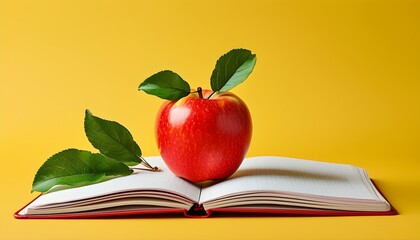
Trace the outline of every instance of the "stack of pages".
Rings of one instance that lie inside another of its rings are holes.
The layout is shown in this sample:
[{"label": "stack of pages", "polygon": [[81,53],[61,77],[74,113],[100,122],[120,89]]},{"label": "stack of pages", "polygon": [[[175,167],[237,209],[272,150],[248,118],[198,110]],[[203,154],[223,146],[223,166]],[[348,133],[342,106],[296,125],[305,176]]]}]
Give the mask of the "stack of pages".
[{"label": "stack of pages", "polygon": [[104,182],[82,187],[57,191],[41,195],[15,214],[15,218],[80,218],[121,217],[133,215],[174,213],[178,212],[190,217],[206,217],[216,212],[255,213],[268,214],[295,215],[389,215],[398,213],[391,206],[374,185],[364,169],[349,165],[313,161],[280,157],[265,156],[246,158],[236,173],[224,181],[207,182],[200,185],[196,185],[173,175],[159,156],[146,158],[151,165],[157,166],[163,171],[157,172],[140,171],[128,176],[114,179]]}]

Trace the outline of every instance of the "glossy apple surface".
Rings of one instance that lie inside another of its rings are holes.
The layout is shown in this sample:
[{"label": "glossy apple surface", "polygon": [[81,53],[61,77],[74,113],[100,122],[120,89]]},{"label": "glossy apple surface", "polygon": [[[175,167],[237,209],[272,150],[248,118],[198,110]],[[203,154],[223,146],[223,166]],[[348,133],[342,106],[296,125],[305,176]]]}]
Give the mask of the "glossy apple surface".
[{"label": "glossy apple surface", "polygon": [[171,171],[176,175],[193,182],[222,179],[229,177],[237,170],[245,156],[249,147],[252,133],[252,123],[250,114],[248,109],[244,102],[237,96],[229,92],[218,95],[213,95],[210,99],[206,99],[212,91],[205,90],[203,93],[204,97],[200,98],[197,93],[192,94],[178,101],[168,101],[163,104],[157,116],[156,123],[156,134],[159,150],[163,159]]}]

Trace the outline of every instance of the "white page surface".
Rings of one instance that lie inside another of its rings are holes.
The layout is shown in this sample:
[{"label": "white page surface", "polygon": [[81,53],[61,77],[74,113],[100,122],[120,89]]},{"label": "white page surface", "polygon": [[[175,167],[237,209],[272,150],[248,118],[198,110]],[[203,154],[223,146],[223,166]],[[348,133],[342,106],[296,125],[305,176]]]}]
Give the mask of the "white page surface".
[{"label": "white page surface", "polygon": [[[146,160],[153,166],[157,166],[163,171],[159,172],[152,172],[144,171],[124,177],[122,177],[96,184],[53,192],[43,195],[30,204],[28,207],[33,207],[78,200],[80,199],[91,198],[113,193],[135,190],[161,190],[176,193],[190,199],[194,202],[198,201],[200,192],[200,188],[184,180],[173,175],[164,163],[161,157],[147,157]],[[25,213],[26,209],[21,213]],[[141,164],[139,167],[143,167]]]},{"label": "white page surface", "polygon": [[251,192],[266,191],[271,192],[275,191],[300,194],[315,195],[323,197],[335,197],[364,199],[375,200],[379,199],[366,184],[366,176],[362,176],[361,169],[350,165],[329,163],[278,157],[254,157],[243,160],[244,161],[236,173],[226,180],[203,189],[200,198],[200,203],[204,203],[221,197],[239,193],[240,192]]}]

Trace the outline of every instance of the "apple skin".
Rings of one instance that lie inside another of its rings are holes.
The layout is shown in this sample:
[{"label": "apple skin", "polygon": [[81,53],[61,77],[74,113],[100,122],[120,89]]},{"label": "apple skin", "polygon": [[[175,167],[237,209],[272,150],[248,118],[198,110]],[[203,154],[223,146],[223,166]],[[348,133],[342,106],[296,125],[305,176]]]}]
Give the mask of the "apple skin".
[{"label": "apple skin", "polygon": [[233,174],[238,168],[242,162],[248,150],[250,144],[252,132],[252,123],[249,111],[245,103],[238,97],[232,93],[228,92],[220,94],[215,94],[209,99],[206,98],[213,92],[209,90],[203,90],[203,99],[197,93],[193,93],[177,101],[167,101],[163,103],[157,115],[156,122],[156,136],[159,150],[162,157],[168,167],[176,176],[195,182],[224,179]]}]

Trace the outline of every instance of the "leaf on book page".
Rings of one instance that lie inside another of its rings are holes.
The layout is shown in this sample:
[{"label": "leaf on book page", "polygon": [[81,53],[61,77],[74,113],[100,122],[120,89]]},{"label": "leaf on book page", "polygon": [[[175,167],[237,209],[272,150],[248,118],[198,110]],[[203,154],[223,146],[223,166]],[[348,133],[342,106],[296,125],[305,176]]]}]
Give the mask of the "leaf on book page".
[{"label": "leaf on book page", "polygon": [[53,190],[82,186],[107,180],[116,177],[130,175],[133,171],[129,167],[122,163],[107,157],[101,154],[77,149],[67,149],[52,156],[41,166],[35,176],[32,187],[32,191],[45,192]]},{"label": "leaf on book page", "polygon": [[256,63],[256,55],[251,53],[251,51],[244,49],[233,49],[219,58],[216,63],[215,69],[213,71],[211,77],[211,87],[214,92],[224,92],[228,91],[234,87],[241,83],[250,75],[253,70]]},{"label": "leaf on book page", "polygon": [[105,120],[95,116],[88,110],[86,109],[84,125],[86,135],[91,144],[103,154],[108,157],[124,163],[125,164],[131,166],[136,165],[142,162],[141,157],[142,153],[140,148],[133,138],[129,130],[120,124],[114,121]]}]

